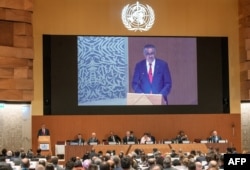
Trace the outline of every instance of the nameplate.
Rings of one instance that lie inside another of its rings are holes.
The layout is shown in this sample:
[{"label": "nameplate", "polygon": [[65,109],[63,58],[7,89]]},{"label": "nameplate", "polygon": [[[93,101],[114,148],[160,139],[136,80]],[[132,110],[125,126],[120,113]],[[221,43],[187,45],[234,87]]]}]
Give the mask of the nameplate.
[{"label": "nameplate", "polygon": [[97,145],[99,143],[95,142],[90,142],[89,145]]},{"label": "nameplate", "polygon": [[164,141],[164,144],[171,144],[173,142],[171,141]]},{"label": "nameplate", "polygon": [[226,140],[219,140],[218,143],[226,143]]},{"label": "nameplate", "polygon": [[147,141],[146,144],[154,144],[153,141]]},{"label": "nameplate", "polygon": [[208,143],[208,141],[206,140],[201,140],[200,143]]},{"label": "nameplate", "polygon": [[109,145],[116,145],[118,143],[114,142],[108,142]]},{"label": "nameplate", "polygon": [[191,142],[187,140],[186,141],[182,141],[183,144],[189,144]]},{"label": "nameplate", "polygon": [[134,141],[131,141],[127,142],[127,144],[135,144],[135,142]]}]

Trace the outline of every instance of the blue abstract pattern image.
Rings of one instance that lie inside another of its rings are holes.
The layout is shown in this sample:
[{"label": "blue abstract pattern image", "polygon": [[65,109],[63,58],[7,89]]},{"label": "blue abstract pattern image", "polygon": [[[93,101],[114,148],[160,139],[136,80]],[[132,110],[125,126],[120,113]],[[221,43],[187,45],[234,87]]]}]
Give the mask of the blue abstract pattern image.
[{"label": "blue abstract pattern image", "polygon": [[78,36],[77,41],[78,47],[78,105],[126,105],[126,96],[128,89],[128,41],[126,37],[116,37],[94,36]]}]

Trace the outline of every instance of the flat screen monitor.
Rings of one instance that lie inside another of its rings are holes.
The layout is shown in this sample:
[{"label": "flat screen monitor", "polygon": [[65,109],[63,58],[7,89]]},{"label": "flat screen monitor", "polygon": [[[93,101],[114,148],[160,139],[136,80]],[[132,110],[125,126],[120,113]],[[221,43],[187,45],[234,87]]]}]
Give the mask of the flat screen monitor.
[{"label": "flat screen monitor", "polygon": [[[229,92],[228,69],[228,37],[179,37],[157,36],[128,36],[74,35],[43,35],[43,62],[44,94],[44,111],[45,115],[95,114],[153,114],[190,113],[229,113]],[[146,59],[152,57],[156,58],[153,60],[152,80],[150,83],[149,72],[149,65]],[[145,50],[148,46],[154,49],[152,54]]]}]

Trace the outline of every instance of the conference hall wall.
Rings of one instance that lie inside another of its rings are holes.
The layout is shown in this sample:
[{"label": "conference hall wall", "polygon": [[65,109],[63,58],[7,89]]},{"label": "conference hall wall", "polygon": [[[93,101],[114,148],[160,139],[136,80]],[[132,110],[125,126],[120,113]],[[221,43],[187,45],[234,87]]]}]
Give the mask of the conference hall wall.
[{"label": "conference hall wall", "polygon": [[[112,35],[117,36],[156,36],[179,37],[226,37],[228,40],[228,71],[228,81],[229,85],[228,94],[228,99],[229,109],[231,114],[240,114],[239,71],[239,65],[237,64],[239,60],[238,51],[238,9],[237,0],[228,1],[224,0],[211,0],[200,1],[196,0],[162,1],[155,1],[149,0],[139,1],[140,3],[149,5],[155,10],[155,22],[152,28],[148,32],[132,31],[128,31],[122,23],[121,16],[121,12],[124,6],[136,3],[136,1],[129,0],[127,1],[98,0],[94,1],[89,0],[85,1],[79,0],[72,1],[64,0],[35,0],[35,8],[33,16],[35,52],[34,69],[34,99],[32,102],[32,110],[33,120],[36,120],[36,115],[40,115],[38,118],[42,121],[32,121],[32,125],[37,126],[44,121],[50,120],[46,117],[39,117],[44,114],[44,108],[46,101],[44,97],[43,64],[44,49],[43,48],[43,35],[95,35],[108,36]],[[84,121],[98,118],[99,111],[93,115],[89,111],[81,113],[85,116],[80,116],[81,124],[87,124],[91,121]],[[120,115],[126,120],[131,120],[131,116],[135,116],[143,120],[144,115],[137,115],[142,113],[135,109],[135,112],[130,112],[130,115]],[[110,119],[103,119],[100,121],[116,122],[117,118],[106,116]],[[160,115],[162,120],[168,120],[167,111]],[[208,124],[205,131],[210,131],[216,127]],[[47,125],[52,128],[56,122],[52,121],[48,121]],[[33,147],[36,143],[35,132],[32,131],[33,141]],[[210,115],[209,117],[217,119],[212,121],[220,122],[220,119],[214,115]],[[194,117],[198,116],[197,121],[200,122],[206,120],[195,114]],[[90,132],[94,130],[91,126],[87,126],[86,131]],[[130,127],[136,122],[127,121],[127,126]],[[135,130],[139,127],[134,127],[134,130],[141,134],[142,130]],[[151,112],[146,115],[151,116],[158,113]],[[65,139],[76,134],[73,131],[70,136],[65,136]],[[157,126],[158,122],[154,121],[152,127]],[[80,119],[77,115],[69,118]],[[126,128],[122,128],[119,133],[123,133]],[[232,121],[230,119],[226,124],[231,125]],[[174,134],[181,128],[175,128]],[[71,115],[80,114],[72,111]],[[113,129],[111,125],[106,129]],[[119,115],[119,110],[114,114]],[[62,106],[68,103],[61,103]],[[195,121],[188,125],[195,124]],[[62,112],[55,115],[64,114]],[[181,114],[180,116],[190,116]],[[225,133],[223,129],[218,129]],[[158,135],[161,137],[165,135]],[[57,134],[61,134],[59,131]]]}]

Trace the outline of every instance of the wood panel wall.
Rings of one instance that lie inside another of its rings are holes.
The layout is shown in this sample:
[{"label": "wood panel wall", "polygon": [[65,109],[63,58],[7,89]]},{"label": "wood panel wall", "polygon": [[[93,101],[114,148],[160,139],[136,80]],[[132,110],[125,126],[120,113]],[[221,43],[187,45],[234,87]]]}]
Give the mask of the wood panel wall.
[{"label": "wood panel wall", "polygon": [[35,151],[37,147],[37,133],[42,124],[45,123],[48,129],[50,129],[51,135],[52,151],[54,154],[54,147],[57,141],[62,141],[74,139],[78,133],[82,133],[85,140],[89,138],[92,132],[96,132],[99,139],[100,140],[106,139],[111,129],[113,131],[121,137],[124,137],[127,130],[133,130],[135,134],[138,138],[142,136],[144,132],[149,132],[156,137],[157,142],[158,142],[164,139],[171,139],[175,137],[179,130],[184,130],[192,142],[197,138],[205,139],[210,136],[212,130],[216,129],[223,139],[228,139],[230,146],[235,146],[241,152],[241,123],[239,114],[188,114],[166,115],[151,115],[106,115],[66,116],[32,116],[32,147]]},{"label": "wood panel wall", "polygon": [[249,100],[250,98],[250,51],[250,18],[249,20],[250,14],[250,1],[246,0],[239,0],[239,47],[240,56],[241,82],[241,99],[244,100]]},{"label": "wood panel wall", "polygon": [[33,4],[33,0],[1,0],[0,3],[0,100],[11,101],[31,101],[33,98],[33,60],[34,56],[33,51],[32,19]]}]

